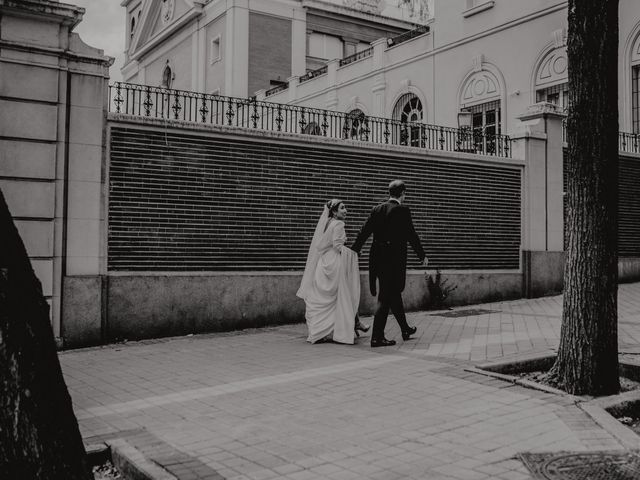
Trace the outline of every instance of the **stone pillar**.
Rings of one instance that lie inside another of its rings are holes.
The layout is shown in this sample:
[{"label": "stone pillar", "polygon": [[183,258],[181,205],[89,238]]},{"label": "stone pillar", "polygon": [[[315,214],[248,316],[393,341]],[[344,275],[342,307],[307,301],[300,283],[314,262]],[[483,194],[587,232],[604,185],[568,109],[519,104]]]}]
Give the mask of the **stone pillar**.
[{"label": "stone pillar", "polygon": [[[108,75],[108,68],[114,61],[100,50],[85,45],[71,29],[82,20],[83,8],[52,1],[26,2],[19,0],[0,0],[0,7],[0,137],[0,184],[50,305],[53,330],[59,342],[73,326],[64,321],[71,314],[74,323],[98,329],[92,333],[99,341],[102,318],[101,275],[106,273],[105,256],[104,147]],[[80,279],[82,298],[68,296],[66,289],[71,277]],[[74,310],[73,302],[82,304]]]},{"label": "stone pillar", "polygon": [[386,99],[386,82],[384,70],[384,55],[387,45],[387,38],[383,38],[372,42],[373,51],[372,58],[373,64],[372,71],[377,72],[374,77],[373,85],[371,89],[373,101],[372,115],[380,117],[387,117],[387,112],[385,111]]},{"label": "stone pillar", "polygon": [[357,47],[359,42],[358,39],[343,36],[342,38],[344,47],[343,50],[343,58],[355,54],[357,51]]},{"label": "stone pillar", "polygon": [[288,88],[288,100],[286,100],[290,103],[294,102],[296,100],[297,92],[297,87],[299,83],[299,77],[295,76],[294,76],[287,78]]},{"label": "stone pillar", "polygon": [[513,136],[513,154],[515,158],[521,158],[525,163],[523,193],[523,295],[529,298],[561,291],[563,272],[563,230],[564,226],[563,211],[563,158],[562,121],[565,116],[555,105],[547,103],[533,104],[524,114],[517,117],[522,123],[521,131]]},{"label": "stone pillar", "polygon": [[225,59],[233,59],[233,62],[225,61],[225,86],[223,94],[229,96],[244,98],[248,97],[249,59],[249,9],[248,0],[230,0],[226,3],[231,6],[227,9],[225,17],[226,22]]},{"label": "stone pillar", "polygon": [[325,108],[332,110],[336,108],[338,104],[337,89],[337,70],[339,66],[339,59],[333,59],[327,63],[327,92],[325,100]]},{"label": "stone pillar", "polygon": [[304,8],[294,7],[293,12],[292,27],[291,72],[292,76],[303,76],[306,72],[306,60],[307,46],[306,11]]}]

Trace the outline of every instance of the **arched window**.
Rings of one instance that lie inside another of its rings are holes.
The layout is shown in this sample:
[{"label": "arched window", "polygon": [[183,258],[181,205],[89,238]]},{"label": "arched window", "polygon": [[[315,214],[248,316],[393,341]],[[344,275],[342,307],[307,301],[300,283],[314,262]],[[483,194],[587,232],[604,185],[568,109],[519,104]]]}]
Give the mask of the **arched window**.
[{"label": "arched window", "polygon": [[393,119],[398,120],[403,124],[409,125],[400,125],[400,130],[398,136],[399,143],[402,145],[408,145],[417,147],[421,146],[421,137],[423,114],[423,107],[421,101],[415,94],[408,93],[401,96],[396,103],[393,112]]},{"label": "arched window", "polygon": [[131,19],[130,28],[130,37],[133,38],[135,32],[136,22],[136,18],[134,15]]},{"label": "arched window", "polygon": [[343,128],[343,136],[346,138],[368,141],[369,135],[370,130],[368,125],[368,121],[363,111],[359,109],[355,109],[346,114],[345,121]]},{"label": "arched window", "polygon": [[568,66],[566,46],[560,46],[548,52],[539,63],[535,72],[535,82],[536,102],[547,102],[558,106],[561,110],[566,112],[568,109]]},{"label": "arched window", "polygon": [[164,88],[171,88],[173,79],[173,73],[171,68],[168,62],[164,69],[162,75],[162,81],[161,86]]},{"label": "arched window", "polygon": [[477,153],[491,154],[496,152],[496,135],[501,134],[503,88],[498,76],[491,69],[485,69],[483,64],[482,70],[470,74],[463,83],[460,92],[459,111],[471,112],[471,129],[473,148]]}]

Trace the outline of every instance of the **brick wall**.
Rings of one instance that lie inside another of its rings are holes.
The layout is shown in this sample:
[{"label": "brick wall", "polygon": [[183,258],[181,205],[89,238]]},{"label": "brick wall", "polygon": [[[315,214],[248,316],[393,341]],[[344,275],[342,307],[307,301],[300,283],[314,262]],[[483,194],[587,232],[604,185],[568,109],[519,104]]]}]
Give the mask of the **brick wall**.
[{"label": "brick wall", "polygon": [[286,81],[291,75],[291,20],[250,12],[249,17],[249,68],[248,95],[252,95],[258,90],[271,88],[270,80]]},{"label": "brick wall", "polygon": [[[619,161],[618,224],[618,253],[619,257],[640,257],[640,158],[636,157],[620,155]],[[567,191],[567,183],[566,166],[563,178],[565,191]],[[564,153],[565,167],[567,152],[565,148]]]},{"label": "brick wall", "polygon": [[[385,199],[389,179],[402,178],[408,182],[408,204],[412,209],[415,224],[433,266],[445,269],[519,269],[520,256],[521,214],[521,166],[478,161],[458,161],[390,148],[376,150],[343,142],[335,147],[314,139],[279,141],[263,137],[224,133],[201,133],[112,123],[110,138],[108,264],[109,271],[280,271],[303,269],[309,242],[325,201],[333,197],[343,198],[348,206],[347,235],[352,242],[373,205]],[[417,266],[415,256],[410,254],[412,265]]]},{"label": "brick wall", "polygon": [[619,256],[624,257],[640,257],[640,158],[636,157],[619,156],[619,215],[618,240]]}]

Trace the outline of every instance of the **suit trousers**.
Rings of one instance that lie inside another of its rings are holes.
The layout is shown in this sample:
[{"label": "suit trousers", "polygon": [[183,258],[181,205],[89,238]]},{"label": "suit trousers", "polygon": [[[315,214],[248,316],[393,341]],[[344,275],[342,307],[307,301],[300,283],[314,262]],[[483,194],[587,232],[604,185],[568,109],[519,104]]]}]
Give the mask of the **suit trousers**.
[{"label": "suit trousers", "polygon": [[385,329],[389,310],[393,313],[399,325],[402,332],[407,331],[409,327],[406,318],[402,299],[400,291],[390,291],[380,292],[377,299],[377,305],[374,317],[371,340],[381,340],[384,336]]}]

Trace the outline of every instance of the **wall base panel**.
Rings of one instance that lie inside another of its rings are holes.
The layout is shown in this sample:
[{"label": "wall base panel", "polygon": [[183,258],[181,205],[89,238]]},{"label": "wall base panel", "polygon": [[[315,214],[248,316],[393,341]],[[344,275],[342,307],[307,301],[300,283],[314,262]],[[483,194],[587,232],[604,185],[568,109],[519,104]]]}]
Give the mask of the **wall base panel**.
[{"label": "wall base panel", "polygon": [[63,304],[64,308],[61,329],[63,348],[75,348],[99,345],[105,343],[104,328],[104,321],[106,313],[104,309],[104,301],[106,297],[106,290],[105,286],[106,276],[67,276],[64,280]]},{"label": "wall base panel", "polygon": [[[304,302],[295,296],[301,279],[301,273],[249,273],[243,274],[155,275],[117,275],[106,277],[68,277],[65,282],[64,348],[73,348],[119,341],[242,329],[304,322]],[[443,272],[442,277],[458,287],[446,301],[445,306],[461,305],[520,298],[521,273],[515,272]],[[431,307],[423,271],[409,271],[403,297],[407,311],[425,310]],[[368,291],[368,276],[365,272],[361,277],[361,315],[372,315],[377,301]]]}]

